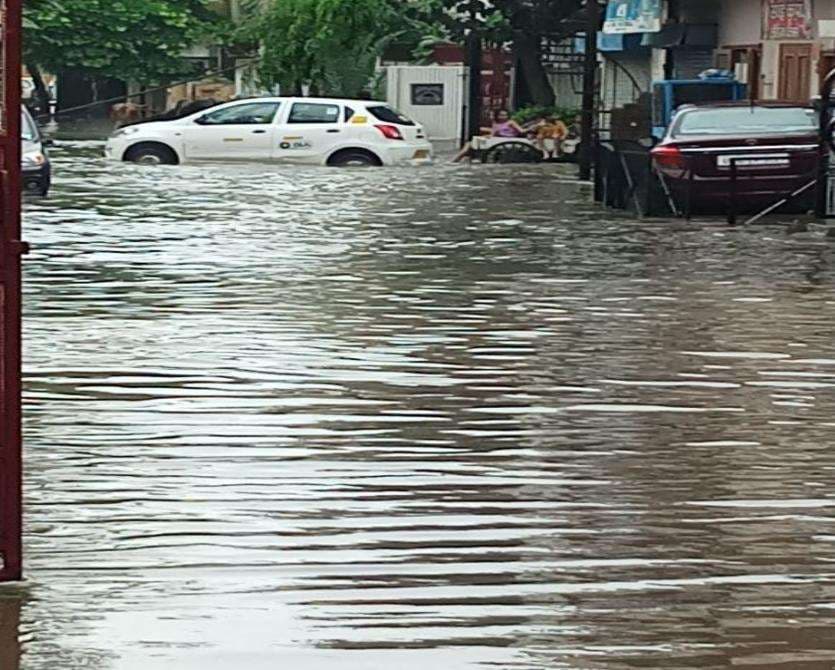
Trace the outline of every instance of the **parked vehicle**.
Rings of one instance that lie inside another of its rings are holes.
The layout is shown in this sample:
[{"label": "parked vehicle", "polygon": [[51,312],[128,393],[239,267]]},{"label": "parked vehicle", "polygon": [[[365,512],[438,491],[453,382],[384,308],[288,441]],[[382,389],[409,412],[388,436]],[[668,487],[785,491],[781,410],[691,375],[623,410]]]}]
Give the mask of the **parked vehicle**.
[{"label": "parked vehicle", "polygon": [[21,113],[22,184],[25,192],[34,193],[44,196],[48,194],[51,184],[51,165],[46,149],[46,142],[41,134],[37,124],[27,109],[22,106]]},{"label": "parked vehicle", "polygon": [[222,104],[178,119],[138,123],[116,130],[107,142],[105,153],[109,159],[148,164],[176,164],[200,161],[272,161],[299,164],[342,166],[379,166],[429,162],[432,157],[432,147],[420,126],[382,102],[356,100],[270,97],[239,100]]},{"label": "parked vehicle", "polygon": [[[775,203],[814,180],[819,160],[818,125],[816,113],[811,107],[777,103],[749,103],[733,102],[683,107],[678,111],[664,138],[651,152],[654,165],[681,211],[691,202],[694,209],[708,210],[727,209],[732,197],[737,211],[761,209]],[[801,209],[808,208],[815,197],[811,187],[795,205]]]},{"label": "parked vehicle", "polygon": [[697,79],[675,80],[665,80],[653,82],[652,95],[652,136],[659,139],[664,137],[677,110],[686,105],[745,100],[747,93],[747,85],[736,81],[732,73],[719,70],[707,70]]}]

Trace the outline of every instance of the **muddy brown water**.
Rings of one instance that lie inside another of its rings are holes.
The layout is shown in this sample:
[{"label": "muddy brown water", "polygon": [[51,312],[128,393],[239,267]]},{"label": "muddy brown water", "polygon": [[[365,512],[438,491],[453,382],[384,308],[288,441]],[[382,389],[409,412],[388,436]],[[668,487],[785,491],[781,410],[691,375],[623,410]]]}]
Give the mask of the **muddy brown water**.
[{"label": "muddy brown water", "polygon": [[103,163],[96,143],[59,147],[54,196],[26,202],[26,236],[34,248],[26,263],[27,584],[0,590],[0,660],[3,668],[136,670],[397,669],[710,668],[832,668],[835,661],[835,299],[832,244],[815,232],[788,237],[778,228],[731,230],[717,223],[641,222],[604,212],[556,168],[507,166],[345,171],[240,165],[148,169]]}]

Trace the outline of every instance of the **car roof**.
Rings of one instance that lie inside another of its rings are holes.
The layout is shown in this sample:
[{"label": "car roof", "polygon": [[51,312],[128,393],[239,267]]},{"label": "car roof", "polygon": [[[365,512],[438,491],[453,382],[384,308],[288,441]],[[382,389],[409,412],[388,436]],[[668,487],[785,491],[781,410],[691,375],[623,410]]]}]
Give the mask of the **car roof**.
[{"label": "car roof", "polygon": [[287,102],[292,101],[331,104],[346,104],[351,103],[359,105],[387,105],[385,101],[347,98],[304,97],[306,96],[252,96],[237,98],[220,104],[225,104],[235,102]]},{"label": "car roof", "polygon": [[694,110],[736,108],[746,108],[750,107],[759,108],[794,108],[813,109],[812,104],[783,101],[760,100],[754,101],[744,100],[746,101],[723,101],[713,102],[691,103],[685,104],[678,108],[679,111]]}]

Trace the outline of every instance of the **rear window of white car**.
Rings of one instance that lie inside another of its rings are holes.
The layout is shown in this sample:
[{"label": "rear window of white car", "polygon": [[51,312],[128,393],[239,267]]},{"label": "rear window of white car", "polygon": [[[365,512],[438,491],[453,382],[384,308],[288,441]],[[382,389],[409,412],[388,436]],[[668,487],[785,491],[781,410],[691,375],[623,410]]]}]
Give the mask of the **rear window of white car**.
[{"label": "rear window of white car", "polygon": [[294,103],[290,112],[289,123],[337,123],[340,118],[340,107],[336,105],[320,103]]},{"label": "rear window of white car", "polygon": [[374,117],[383,122],[407,126],[413,126],[416,124],[407,117],[391,107],[382,105],[372,106],[367,108],[368,110]]},{"label": "rear window of white car", "polygon": [[673,129],[673,136],[694,135],[725,135],[766,134],[770,135],[810,133],[816,133],[818,123],[815,111],[805,107],[745,107],[716,108],[686,111],[680,115]]}]

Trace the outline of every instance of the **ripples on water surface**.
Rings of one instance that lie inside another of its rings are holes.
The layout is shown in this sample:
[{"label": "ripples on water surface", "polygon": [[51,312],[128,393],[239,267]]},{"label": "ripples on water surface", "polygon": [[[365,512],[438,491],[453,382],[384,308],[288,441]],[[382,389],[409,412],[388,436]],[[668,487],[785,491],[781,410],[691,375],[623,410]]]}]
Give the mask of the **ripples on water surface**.
[{"label": "ripples on water surface", "polygon": [[439,167],[416,170],[286,170],[255,166],[146,169],[103,164],[94,145],[60,151],[55,196],[26,206],[27,237],[35,247],[26,264],[28,535],[29,578],[21,607],[22,668],[189,669],[448,668],[831,668],[835,662],[835,454],[835,363],[831,247],[814,233],[788,238],[778,229],[729,230],[717,225],[633,221],[608,215],[588,204],[588,193],[544,167]]}]

